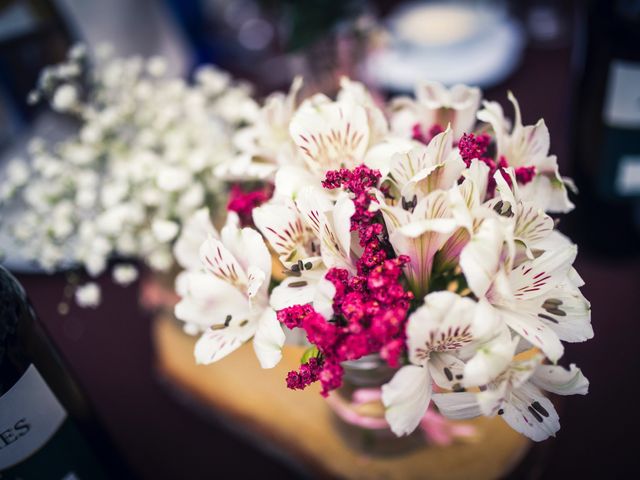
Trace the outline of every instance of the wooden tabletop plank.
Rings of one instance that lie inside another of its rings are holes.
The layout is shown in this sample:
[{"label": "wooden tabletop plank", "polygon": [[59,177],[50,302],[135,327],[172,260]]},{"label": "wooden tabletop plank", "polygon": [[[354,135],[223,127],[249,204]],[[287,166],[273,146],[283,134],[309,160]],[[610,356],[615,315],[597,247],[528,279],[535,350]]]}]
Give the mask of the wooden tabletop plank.
[{"label": "wooden tabletop plank", "polygon": [[208,366],[196,365],[193,354],[195,339],[184,334],[175,321],[168,317],[158,317],[153,328],[158,370],[174,385],[204,404],[214,413],[244,429],[258,442],[268,444],[267,450],[277,449],[280,453],[306,465],[310,473],[319,472],[340,478],[359,479],[432,479],[437,480],[488,479],[499,478],[512,469],[527,451],[530,445],[527,439],[511,429],[499,417],[491,419],[483,417],[466,422],[476,428],[477,434],[474,439],[457,442],[447,448],[427,445],[404,455],[381,457],[373,457],[350,448],[335,427],[333,414],[315,384],[302,392],[287,390],[284,380],[288,371],[298,367],[302,349],[298,347],[286,347],[281,363],[269,371],[260,368],[250,343],[219,362]]}]

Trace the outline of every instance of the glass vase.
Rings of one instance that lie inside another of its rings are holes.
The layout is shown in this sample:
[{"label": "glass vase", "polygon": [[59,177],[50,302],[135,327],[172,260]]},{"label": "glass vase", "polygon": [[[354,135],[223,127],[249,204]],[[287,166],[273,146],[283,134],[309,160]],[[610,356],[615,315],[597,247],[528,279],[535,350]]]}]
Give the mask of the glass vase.
[{"label": "glass vase", "polygon": [[384,407],[381,400],[381,387],[391,379],[397,370],[392,368],[376,353],[356,360],[341,363],[344,369],[343,385],[329,396],[328,402],[333,411],[335,426],[342,437],[351,448],[373,456],[390,456],[403,454],[426,445],[425,435],[418,429],[408,436],[398,437],[392,432],[384,417]]}]

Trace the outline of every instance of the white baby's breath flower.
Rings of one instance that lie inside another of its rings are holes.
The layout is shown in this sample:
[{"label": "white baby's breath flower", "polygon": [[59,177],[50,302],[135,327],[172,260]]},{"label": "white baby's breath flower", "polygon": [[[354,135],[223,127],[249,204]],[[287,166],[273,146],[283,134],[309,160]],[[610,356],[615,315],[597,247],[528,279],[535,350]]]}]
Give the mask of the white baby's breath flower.
[{"label": "white baby's breath flower", "polygon": [[122,286],[126,286],[134,282],[138,277],[139,273],[137,269],[134,265],[128,264],[117,264],[113,269],[112,273],[114,282]]},{"label": "white baby's breath flower", "polygon": [[24,185],[27,181],[29,177],[29,169],[26,163],[23,159],[15,159],[10,161],[7,167],[6,173],[7,177],[7,181],[14,187],[18,187]]},{"label": "white baby's breath flower", "polygon": [[170,251],[163,248],[159,248],[147,256],[147,263],[154,269],[158,271],[166,271],[170,269],[173,264],[173,257]]},{"label": "white baby's breath flower", "polygon": [[87,308],[94,308],[98,307],[101,301],[101,292],[100,288],[98,284],[94,282],[90,282],[80,286],[76,289],[75,296],[76,302],[80,307]]},{"label": "white baby's breath flower", "polygon": [[65,112],[69,110],[75,106],[78,100],[78,93],[77,88],[72,85],[64,84],[57,88],[52,101],[52,105],[54,109],[60,112]]},{"label": "white baby's breath flower", "polygon": [[192,173],[186,169],[177,167],[171,167],[167,166],[158,172],[157,183],[159,188],[168,192],[174,192],[185,189],[191,182],[193,178]]},{"label": "white baby's breath flower", "polygon": [[178,233],[179,229],[179,225],[173,221],[161,219],[155,219],[152,224],[152,229],[153,233],[159,242],[166,243],[174,239]]},{"label": "white baby's breath flower", "polygon": [[95,144],[102,140],[102,132],[98,125],[91,123],[92,124],[85,125],[82,129],[80,133],[80,137],[82,141],[86,144]]}]

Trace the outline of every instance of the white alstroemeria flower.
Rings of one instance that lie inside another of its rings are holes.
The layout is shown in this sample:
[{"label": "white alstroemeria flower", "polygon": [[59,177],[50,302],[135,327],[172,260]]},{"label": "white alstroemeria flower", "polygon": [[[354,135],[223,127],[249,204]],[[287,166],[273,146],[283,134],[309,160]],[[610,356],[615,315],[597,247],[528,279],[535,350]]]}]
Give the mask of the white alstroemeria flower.
[{"label": "white alstroemeria flower", "polygon": [[241,152],[240,159],[230,159],[216,168],[216,175],[225,178],[239,178],[244,179],[248,176],[261,179],[273,177],[280,166],[291,165],[302,163],[298,157],[298,151],[289,134],[289,125],[298,105],[298,97],[302,84],[302,77],[296,77],[286,95],[280,92],[272,93],[265,101],[264,105],[257,114],[257,118],[250,125],[239,130],[234,137],[234,143]]},{"label": "white alstroemeria flower", "polygon": [[543,119],[539,120],[535,125],[523,126],[519,106],[514,96],[509,92],[508,97],[514,107],[515,113],[513,128],[509,130],[502,108],[497,102],[483,102],[484,108],[477,113],[478,119],[491,124],[495,133],[497,145],[497,158],[504,156],[509,166],[514,167],[531,166],[535,167],[535,176],[532,181],[521,187],[522,199],[537,203],[543,210],[551,212],[564,213],[571,211],[574,207],[568,198],[566,186],[567,181],[560,177],[556,155],[549,155],[550,143],[549,131]]},{"label": "white alstroemeria flower", "polygon": [[289,128],[291,137],[300,150],[310,171],[321,178],[328,170],[334,170],[343,167],[352,168],[362,163],[370,143],[370,132],[367,111],[364,107],[352,101],[318,102],[307,100],[301,106],[292,119]]},{"label": "white alstroemeria flower", "polygon": [[271,256],[260,234],[251,228],[238,229],[236,216],[231,217],[220,233],[220,240],[210,237],[202,244],[200,251],[204,272],[187,272],[179,285],[183,298],[175,307],[176,317],[188,323],[207,327],[195,346],[195,356],[198,363],[208,364],[221,359],[253,337],[254,349],[262,368],[271,368],[278,363],[282,355],[281,350],[285,337],[274,310],[269,307],[268,288],[271,276]]},{"label": "white alstroemeria flower", "polygon": [[[331,283],[325,280],[327,269],[319,253],[321,249],[322,239],[312,227],[308,226],[302,214],[292,200],[279,198],[272,200],[253,210],[254,223],[278,255],[281,262],[286,268],[287,277],[270,294],[270,304],[276,311],[290,306],[311,303],[316,307],[332,299],[336,291]],[[312,188],[312,192],[320,192],[318,198],[327,200],[316,205],[308,202],[310,193],[304,192],[298,200],[307,213],[313,216],[314,208],[319,208],[323,212],[318,214],[318,220],[325,215],[325,235],[330,239],[334,224],[327,220],[323,208],[332,209],[331,201],[322,196],[322,191],[309,187],[305,188]],[[340,202],[345,202],[345,208],[338,207],[335,211],[344,216],[339,223],[344,227],[350,222],[347,216],[351,214],[345,195]],[[332,258],[331,250],[324,246],[327,251],[325,257],[329,263],[333,261],[341,262],[346,261],[346,257]],[[349,248],[343,227],[341,228],[345,241],[344,252]]]},{"label": "white alstroemeria flower", "polygon": [[199,252],[200,247],[207,238],[211,237],[218,238],[218,233],[212,223],[210,217],[209,209],[205,207],[196,211],[192,216],[187,219],[173,248],[173,252],[177,262],[182,267],[188,270],[199,270],[201,267]]},{"label": "white alstroemeria flower", "polygon": [[368,151],[364,159],[364,164],[370,168],[379,170],[383,179],[389,175],[392,163],[391,160],[396,155],[406,154],[413,149],[424,145],[419,142],[410,139],[397,136],[387,136],[378,143],[372,146]]},{"label": "white alstroemeria flower", "polygon": [[[412,212],[398,206],[394,207],[381,205],[380,209],[384,217],[389,235],[389,240],[397,255],[406,255],[411,259],[405,268],[405,272],[410,286],[416,297],[424,296],[428,292],[435,255],[447,242],[455,231],[458,225],[452,214],[449,204],[447,191],[437,190],[432,192],[417,202]],[[445,262],[450,259],[442,258]]]},{"label": "white alstroemeria flower", "polygon": [[587,394],[589,383],[580,370],[573,363],[568,370],[560,366],[542,364],[543,356],[538,354],[531,358],[514,360],[505,371],[487,385],[485,389],[479,393],[465,392],[446,393],[433,395],[433,399],[442,414],[452,419],[465,419],[480,415],[491,416],[500,415],[515,430],[536,441],[542,441],[555,434],[560,428],[559,418],[553,405],[541,391],[545,390],[560,395]]},{"label": "white alstroemeria flower", "polygon": [[428,132],[432,126],[437,125],[444,127],[450,123],[453,133],[454,139],[460,139],[464,133],[472,132],[475,121],[476,112],[480,104],[481,94],[479,88],[462,85],[455,85],[449,89],[437,82],[430,81],[419,84],[415,91],[416,100],[402,97],[393,101],[391,107],[393,112],[391,120],[392,130],[396,133],[406,137],[411,137],[414,125],[418,124],[424,132]]},{"label": "white alstroemeria flower", "polygon": [[525,261],[513,268],[509,259],[504,263],[504,245],[507,240],[502,222],[496,219],[486,219],[460,255],[460,265],[471,290],[493,315],[530,343],[539,348],[554,362],[562,356],[564,348],[560,340],[573,342],[585,340],[593,336],[590,320],[590,305],[575,286],[572,265],[578,250],[573,245],[545,252],[535,259]]},{"label": "white alstroemeria flower", "polygon": [[270,304],[277,311],[295,305],[313,304],[317,312],[323,313],[317,308],[321,305],[328,319],[332,316],[331,309],[324,308],[328,301],[330,307],[335,291],[333,284],[325,279],[327,270],[320,257],[306,259],[296,264],[294,269],[287,272],[288,276],[277,286],[272,291],[270,297]]},{"label": "white alstroemeria flower", "polygon": [[337,96],[338,101],[345,101],[355,103],[365,108],[367,115],[369,126],[369,130],[371,133],[370,143],[377,143],[388,135],[389,129],[388,123],[383,111],[379,108],[371,94],[362,83],[352,80],[343,76],[340,80],[340,90]]},{"label": "white alstroemeria flower", "polygon": [[341,192],[335,202],[321,189],[313,186],[308,186],[300,191],[296,200],[296,205],[305,223],[314,233],[319,241],[321,258],[326,268],[343,268],[355,273],[352,251],[351,217],[355,212],[355,206],[347,192]]},{"label": "white alstroemeria flower", "polygon": [[494,176],[499,197],[488,203],[500,215],[512,219],[513,225],[513,238],[517,246],[524,246],[524,252],[529,259],[534,259],[533,250],[550,235],[554,227],[554,221],[535,202],[522,200],[512,167],[505,170],[511,179],[511,187],[499,171]]},{"label": "white alstroemeria flower", "polygon": [[319,189],[322,188],[322,178],[314,174],[306,166],[290,165],[281,167],[276,173],[274,180],[274,197],[279,197],[294,200],[296,199],[300,190],[308,186],[314,186]]},{"label": "white alstroemeria flower", "polygon": [[464,364],[455,354],[473,342],[472,330],[476,314],[476,304],[472,300],[447,291],[440,291],[427,295],[423,306],[417,309],[409,318],[406,331],[409,360],[411,364],[403,367],[395,374],[391,381],[382,387],[382,400],[386,410],[385,417],[394,433],[399,436],[409,434],[416,428],[427,409],[431,399],[432,381],[442,388],[453,389],[460,388]]},{"label": "white alstroemeria flower", "polygon": [[252,215],[255,225],[278,255],[280,262],[289,269],[300,261],[305,263],[308,258],[317,256],[317,247],[313,242],[315,238],[313,232],[306,224],[295,203],[287,198],[272,198],[271,200],[260,206],[253,209]]},{"label": "white alstroemeria flower", "polygon": [[436,190],[447,190],[455,185],[465,168],[465,164],[460,155],[458,149],[453,147],[453,131],[448,127],[447,130],[435,136],[426,147],[422,145],[418,146],[405,153],[397,153],[391,157],[391,165],[389,171],[389,178],[399,191],[403,205],[414,203]]},{"label": "white alstroemeria flower", "polygon": [[335,102],[323,94],[315,95],[302,102],[291,119],[289,126],[289,138],[295,146],[296,151],[295,160],[282,165],[275,174],[275,194],[294,199],[303,185],[315,185],[319,187],[327,171],[342,168],[353,168],[363,163],[370,165],[388,163],[386,155],[390,150],[375,148],[378,143],[383,143],[387,146],[392,145],[400,151],[410,148],[416,144],[404,139],[388,139],[388,127],[383,113],[376,105],[371,95],[362,84],[343,78],[341,83],[342,87]]}]

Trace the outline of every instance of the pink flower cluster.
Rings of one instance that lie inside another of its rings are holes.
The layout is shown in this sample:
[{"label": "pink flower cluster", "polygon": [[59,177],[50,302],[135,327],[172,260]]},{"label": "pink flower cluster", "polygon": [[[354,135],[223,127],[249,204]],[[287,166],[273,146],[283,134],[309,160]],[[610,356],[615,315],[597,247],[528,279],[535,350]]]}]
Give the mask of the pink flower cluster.
[{"label": "pink flower cluster", "polygon": [[375,200],[368,191],[380,180],[380,172],[360,165],[352,171],[345,169],[328,172],[323,186],[330,189],[343,188],[352,193],[356,210],[352,218],[351,230],[358,232],[363,253],[356,263],[358,274],[352,275],[345,269],[331,268],[325,277],[336,287],[333,305],[334,314],[331,320],[326,319],[309,305],[295,305],[278,312],[278,319],[289,328],[299,327],[305,330],[308,340],[318,348],[320,355],[316,361],[303,364],[298,372],[289,372],[287,383],[289,388],[300,389],[318,379],[321,383],[323,396],[341,385],[343,373],[340,363],[349,360],[355,360],[369,354],[378,353],[392,366],[397,366],[405,347],[405,326],[413,294],[405,290],[401,282],[403,265],[409,262],[408,257],[388,258],[390,250],[383,225],[377,222],[377,213],[370,210],[370,203]]},{"label": "pink flower cluster", "polygon": [[439,124],[435,124],[431,126],[429,130],[425,133],[422,127],[418,122],[412,128],[412,139],[420,142],[426,145],[437,135],[443,132],[445,130]]},{"label": "pink flower cluster", "polygon": [[[488,193],[493,194],[495,187],[495,181],[492,177],[496,171],[500,171],[503,177],[510,185],[511,179],[506,173],[505,169],[509,166],[506,158],[501,155],[497,162],[486,154],[492,138],[486,134],[475,135],[472,133],[463,135],[458,144],[458,149],[463,160],[469,168],[472,159],[477,159],[485,163],[490,169],[489,178]],[[535,166],[522,166],[515,168],[516,180],[518,184],[524,185],[532,181],[535,175]]]},{"label": "pink flower cluster", "polygon": [[316,357],[312,357],[305,363],[301,365],[299,371],[290,371],[287,376],[286,380],[288,388],[293,390],[298,389],[302,390],[318,380],[322,365],[322,361]]},{"label": "pink flower cluster", "polygon": [[387,257],[380,238],[384,233],[383,224],[375,222],[377,212],[370,209],[371,203],[377,201],[369,192],[371,188],[376,186],[381,177],[380,171],[369,168],[362,164],[352,171],[344,168],[339,170],[327,172],[325,179],[322,183],[323,187],[330,189],[343,188],[354,195],[353,200],[355,207],[355,212],[351,218],[351,231],[358,231],[360,245],[364,250],[357,263],[359,275],[364,275],[371,269],[383,262]]},{"label": "pink flower cluster", "polygon": [[254,190],[245,191],[240,185],[234,184],[231,189],[227,206],[227,210],[236,212],[240,218],[240,222],[243,227],[253,225],[252,214],[253,209],[269,200],[273,193],[273,188],[270,184]]}]

